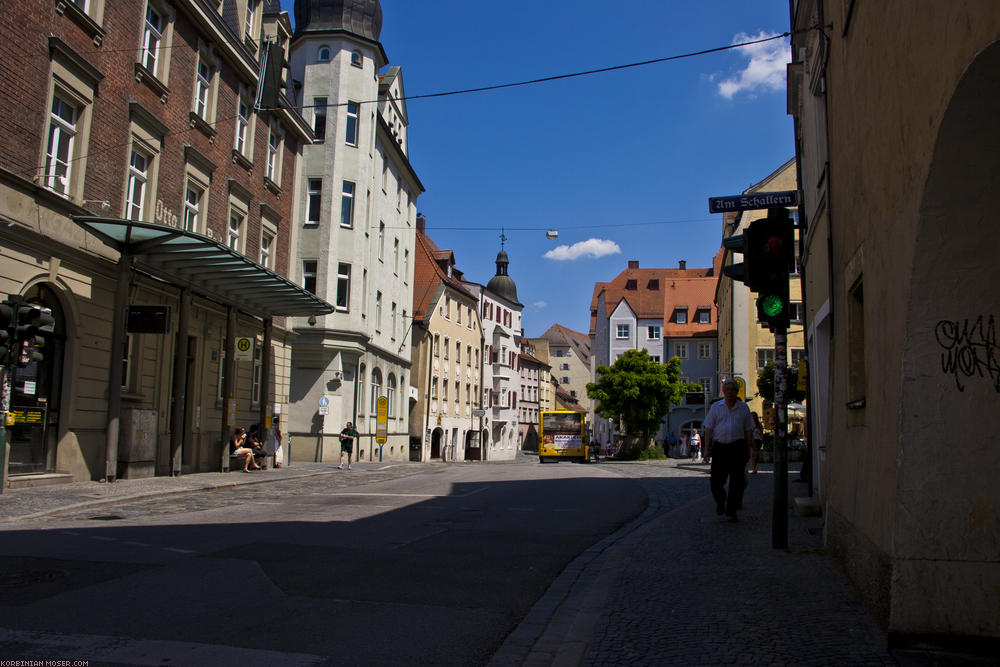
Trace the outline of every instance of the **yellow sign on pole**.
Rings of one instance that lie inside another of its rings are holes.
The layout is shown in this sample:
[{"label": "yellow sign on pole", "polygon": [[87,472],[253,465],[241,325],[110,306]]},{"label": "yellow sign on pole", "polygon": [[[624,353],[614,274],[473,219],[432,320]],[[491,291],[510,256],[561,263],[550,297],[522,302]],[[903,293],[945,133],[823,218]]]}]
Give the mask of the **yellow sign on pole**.
[{"label": "yellow sign on pole", "polygon": [[384,396],[380,396],[377,401],[376,436],[376,442],[380,445],[386,444],[387,439],[387,425],[388,399]]},{"label": "yellow sign on pole", "polygon": [[806,391],[808,378],[807,377],[807,365],[805,360],[801,360],[798,362],[797,385],[797,391]]},{"label": "yellow sign on pole", "polygon": [[237,401],[233,398],[227,400],[226,425],[232,427],[236,425]]},{"label": "yellow sign on pole", "polygon": [[733,379],[737,382],[738,388],[738,397],[741,401],[746,402],[746,382],[742,377],[738,376],[734,376]]}]

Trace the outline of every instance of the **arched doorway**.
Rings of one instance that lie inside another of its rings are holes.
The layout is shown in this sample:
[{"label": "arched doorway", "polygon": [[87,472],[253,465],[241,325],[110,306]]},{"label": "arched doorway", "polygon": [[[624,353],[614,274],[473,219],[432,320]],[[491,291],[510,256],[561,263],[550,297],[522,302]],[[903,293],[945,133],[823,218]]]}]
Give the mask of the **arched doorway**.
[{"label": "arched doorway", "polygon": [[440,428],[435,428],[431,437],[431,446],[430,459],[440,459],[442,456],[442,450],[443,430]]},{"label": "arched doorway", "polygon": [[39,284],[30,288],[22,297],[22,305],[47,308],[55,321],[54,334],[42,350],[43,358],[41,362],[32,362],[12,369],[10,380],[10,411],[15,421],[8,429],[8,440],[10,444],[9,475],[54,471],[56,467],[56,454],[59,431],[59,417],[62,392],[62,374],[66,333],[65,314],[55,291],[48,284]]},{"label": "arched doorway", "polygon": [[476,437],[477,432],[473,430],[470,430],[466,432],[464,443],[464,456],[465,460],[478,460],[481,458],[479,444]]}]

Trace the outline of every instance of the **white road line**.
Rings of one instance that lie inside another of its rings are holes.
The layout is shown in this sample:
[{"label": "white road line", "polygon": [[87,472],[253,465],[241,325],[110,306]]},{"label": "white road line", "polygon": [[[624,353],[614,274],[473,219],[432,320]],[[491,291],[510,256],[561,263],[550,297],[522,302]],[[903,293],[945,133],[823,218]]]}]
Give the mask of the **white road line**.
[{"label": "white road line", "polygon": [[174,552],[190,554],[192,553],[196,553],[196,551],[177,548],[167,547],[163,547],[163,550]]}]

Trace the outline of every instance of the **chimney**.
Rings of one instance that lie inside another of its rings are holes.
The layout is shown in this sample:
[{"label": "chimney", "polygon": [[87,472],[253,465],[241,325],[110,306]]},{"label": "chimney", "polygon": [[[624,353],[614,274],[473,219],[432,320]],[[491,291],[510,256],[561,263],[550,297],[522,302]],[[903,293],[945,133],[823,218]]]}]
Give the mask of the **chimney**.
[{"label": "chimney", "polygon": [[634,270],[639,268],[639,262],[636,260],[629,260],[628,263],[628,270]]},{"label": "chimney", "polygon": [[680,260],[679,263],[679,269],[682,270],[686,270],[686,261],[684,260]]},{"label": "chimney", "polygon": [[416,225],[417,231],[421,233],[425,233],[426,219],[422,213],[418,213],[416,217]]}]

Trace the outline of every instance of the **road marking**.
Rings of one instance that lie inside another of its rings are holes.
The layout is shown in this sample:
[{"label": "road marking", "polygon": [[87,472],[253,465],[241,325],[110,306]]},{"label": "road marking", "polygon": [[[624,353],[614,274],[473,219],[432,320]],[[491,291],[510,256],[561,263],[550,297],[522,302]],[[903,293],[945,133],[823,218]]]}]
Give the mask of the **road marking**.
[{"label": "road marking", "polygon": [[196,553],[196,551],[177,548],[168,547],[164,547],[163,550],[174,552],[190,554],[192,553]]}]

